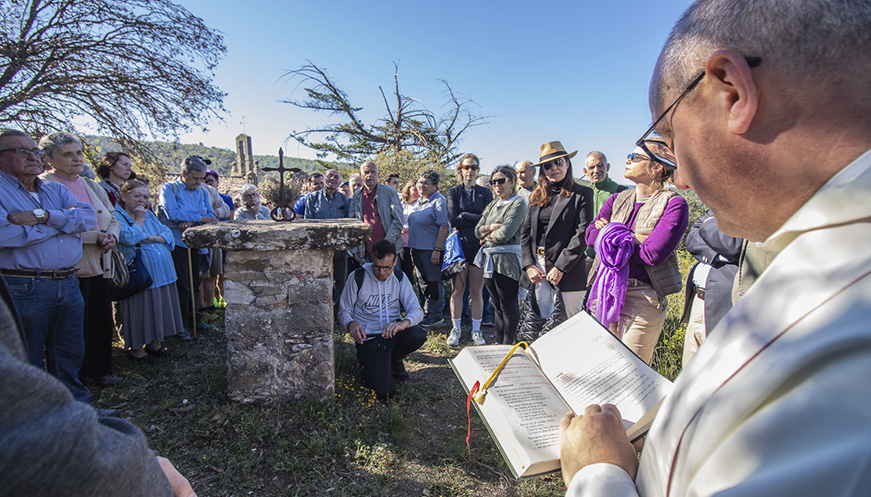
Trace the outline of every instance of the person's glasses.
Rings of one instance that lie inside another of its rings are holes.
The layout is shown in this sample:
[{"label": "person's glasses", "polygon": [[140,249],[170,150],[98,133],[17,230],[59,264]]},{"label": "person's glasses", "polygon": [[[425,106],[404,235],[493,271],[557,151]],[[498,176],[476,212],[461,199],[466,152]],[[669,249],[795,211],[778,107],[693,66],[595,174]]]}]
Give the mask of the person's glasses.
[{"label": "person's glasses", "polygon": [[[646,140],[661,143],[670,154],[670,148],[661,137],[657,134],[654,140],[649,140],[648,137],[653,134],[655,129],[659,124],[669,113],[689,92],[699,84],[706,74],[704,68],[688,85],[685,89],[662,113],[636,142],[636,145],[650,155],[650,159],[672,170],[677,168],[677,163],[673,156],[671,157],[658,153],[653,153],[645,144]],[[745,57],[745,60],[750,67],[758,67],[762,61],[762,57]]]},{"label": "person's glasses", "polygon": [[45,158],[45,152],[38,148],[31,149],[23,147],[15,147],[13,148],[0,149],[0,153],[14,151],[16,155],[20,157],[25,158],[32,154],[39,159]]},{"label": "person's glasses", "polygon": [[475,165],[459,165],[460,169],[467,170],[475,170],[479,169],[479,167],[476,163]]},{"label": "person's glasses", "polygon": [[251,193],[243,195],[243,198],[255,198],[259,197],[260,194],[255,192],[256,193]]},{"label": "person's glasses", "polygon": [[433,183],[425,181],[418,181],[417,184],[419,188],[421,187],[432,186],[433,184]]},{"label": "person's glasses", "polygon": [[566,165],[566,159],[563,157],[561,157],[542,164],[540,168],[544,171],[549,171],[553,166],[562,167]]},{"label": "person's glasses", "polygon": [[373,271],[391,271],[395,268],[394,267],[393,265],[383,266],[372,264]]},{"label": "person's glasses", "polygon": [[490,180],[489,183],[494,186],[497,185],[503,185],[507,180],[507,178],[502,177],[504,178],[499,178]]},{"label": "person's glasses", "polygon": [[634,152],[627,155],[627,160],[632,163],[640,162],[644,160],[650,160],[650,157],[646,155],[639,153],[634,153]]},{"label": "person's glasses", "polygon": [[212,178],[207,178],[209,179],[204,180],[205,183],[210,185],[213,184],[214,184],[218,181]]}]

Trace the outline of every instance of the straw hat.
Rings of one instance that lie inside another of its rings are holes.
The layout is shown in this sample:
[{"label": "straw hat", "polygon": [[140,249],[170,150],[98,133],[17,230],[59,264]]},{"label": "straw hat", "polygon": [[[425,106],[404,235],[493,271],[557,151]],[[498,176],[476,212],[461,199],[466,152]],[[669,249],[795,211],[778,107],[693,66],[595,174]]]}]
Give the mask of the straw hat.
[{"label": "straw hat", "polygon": [[577,150],[571,153],[567,153],[560,141],[551,141],[540,146],[540,159],[538,163],[534,164],[534,166],[539,166],[544,163],[562,157],[567,157],[569,160],[577,154]]}]

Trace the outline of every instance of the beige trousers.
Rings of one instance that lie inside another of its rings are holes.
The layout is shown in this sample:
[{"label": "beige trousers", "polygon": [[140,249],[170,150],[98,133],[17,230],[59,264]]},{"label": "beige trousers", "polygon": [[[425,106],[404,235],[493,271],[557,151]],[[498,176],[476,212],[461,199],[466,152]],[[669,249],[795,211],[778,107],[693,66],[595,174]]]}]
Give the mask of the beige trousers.
[{"label": "beige trousers", "polygon": [[697,296],[694,296],[692,304],[692,310],[688,321],[685,338],[682,360],[682,368],[685,368],[690,360],[697,351],[699,347],[706,339],[706,331],[704,310],[705,302]]},{"label": "beige trousers", "polygon": [[[663,328],[667,309],[667,297],[660,299],[651,285],[640,286],[628,288],[618,322],[611,324],[610,330],[647,364],[651,363],[656,345]],[[597,302],[593,301],[591,305],[591,314],[595,314]]]}]

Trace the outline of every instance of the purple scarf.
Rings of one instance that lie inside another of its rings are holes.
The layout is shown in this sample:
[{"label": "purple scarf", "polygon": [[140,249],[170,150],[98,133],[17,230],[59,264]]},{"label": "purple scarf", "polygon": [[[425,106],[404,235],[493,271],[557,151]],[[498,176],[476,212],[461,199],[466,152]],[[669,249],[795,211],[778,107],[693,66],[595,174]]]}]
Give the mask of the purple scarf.
[{"label": "purple scarf", "polygon": [[628,287],[629,262],[634,252],[635,239],[633,233],[626,225],[616,222],[611,222],[601,229],[595,242],[594,248],[600,260],[597,276],[592,286],[588,304],[589,311],[592,301],[596,302],[595,318],[606,327],[613,323],[618,321]]}]

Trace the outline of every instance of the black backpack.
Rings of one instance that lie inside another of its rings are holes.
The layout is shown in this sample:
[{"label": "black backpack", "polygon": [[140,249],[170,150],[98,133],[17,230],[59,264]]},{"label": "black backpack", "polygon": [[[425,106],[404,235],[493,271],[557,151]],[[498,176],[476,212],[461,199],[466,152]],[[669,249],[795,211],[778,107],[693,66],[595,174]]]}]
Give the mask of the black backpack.
[{"label": "black backpack", "polygon": [[[361,267],[354,270],[354,279],[356,283],[358,288],[357,290],[358,296],[365,276],[365,271],[363,267]],[[394,270],[393,273],[399,282],[401,282],[404,276],[404,272]]]}]

